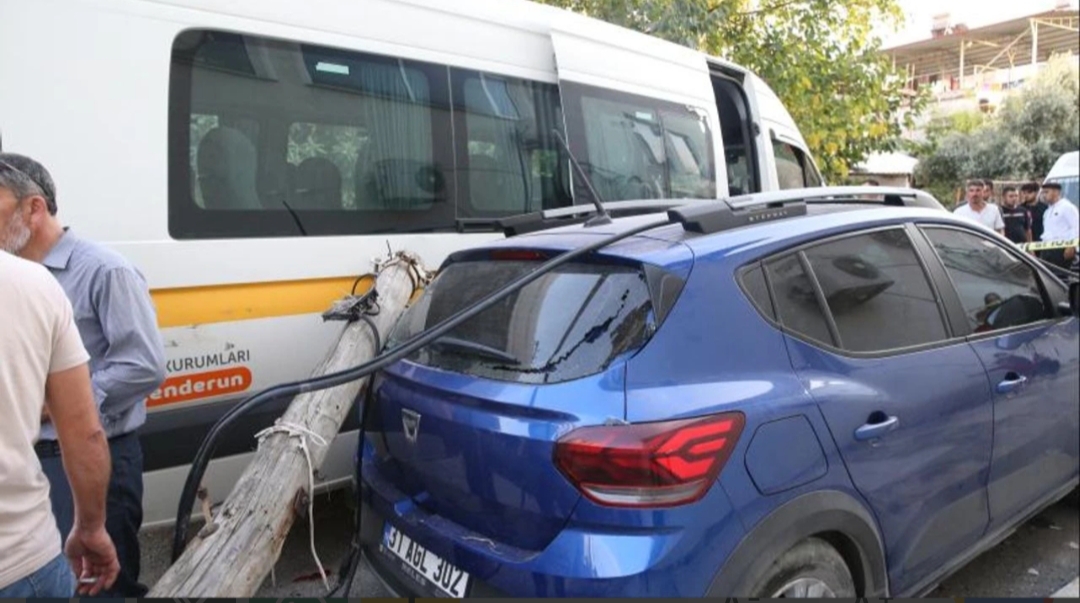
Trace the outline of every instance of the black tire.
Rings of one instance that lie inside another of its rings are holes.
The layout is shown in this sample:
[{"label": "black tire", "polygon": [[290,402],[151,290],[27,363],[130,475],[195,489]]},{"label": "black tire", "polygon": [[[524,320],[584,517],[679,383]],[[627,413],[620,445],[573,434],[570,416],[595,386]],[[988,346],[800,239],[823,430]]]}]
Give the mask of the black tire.
[{"label": "black tire", "polygon": [[[855,598],[856,592],[850,570],[838,552],[824,540],[812,537],[800,542],[776,559],[757,582],[750,597],[767,598],[773,597],[787,585],[801,579],[817,580],[832,591],[832,596],[840,598]],[[819,596],[830,596],[827,592],[823,595],[811,594],[815,598]]]}]

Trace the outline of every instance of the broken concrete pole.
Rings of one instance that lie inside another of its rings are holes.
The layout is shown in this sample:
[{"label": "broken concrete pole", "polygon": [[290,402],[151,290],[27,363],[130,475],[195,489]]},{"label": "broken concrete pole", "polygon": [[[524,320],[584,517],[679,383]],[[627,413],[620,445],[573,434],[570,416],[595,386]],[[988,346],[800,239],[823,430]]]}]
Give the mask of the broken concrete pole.
[{"label": "broken concrete pole", "polygon": [[[253,459],[209,526],[204,528],[147,595],[153,598],[246,598],[255,594],[278,560],[285,539],[299,511],[306,513],[311,484],[311,467],[318,469],[354,402],[370,379],[365,379],[297,396],[273,428],[263,435]],[[379,341],[384,342],[422,280],[423,271],[400,254],[377,270],[375,281],[379,312],[370,318],[379,330]],[[337,372],[366,362],[376,355],[374,335],[366,322],[359,320],[348,324],[332,352],[314,371],[315,376]]]}]

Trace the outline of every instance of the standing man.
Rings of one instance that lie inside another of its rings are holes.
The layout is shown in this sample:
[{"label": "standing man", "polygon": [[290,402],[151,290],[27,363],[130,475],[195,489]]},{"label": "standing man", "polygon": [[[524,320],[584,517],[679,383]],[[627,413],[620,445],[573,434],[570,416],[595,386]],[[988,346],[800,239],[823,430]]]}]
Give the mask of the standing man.
[{"label": "standing man", "polygon": [[[146,420],[146,398],[165,378],[164,350],[148,288],[141,274],[121,255],[81,238],[58,222],[55,187],[48,171],[35,160],[18,154],[0,153],[1,161],[26,175],[36,187],[36,192],[20,200],[9,217],[6,229],[0,233],[0,246],[24,258],[44,264],[64,289],[73,307],[80,336],[90,355],[90,369],[94,396],[111,455],[112,467],[108,490],[106,528],[116,547],[120,562],[120,575],[114,587],[103,594],[115,597],[143,597],[149,589],[139,583],[140,555],[138,535],[142,522],[143,469],[142,452],[137,431]],[[62,532],[70,529],[76,510],[63,470],[65,453],[57,441],[57,430],[46,415],[36,450],[50,483],[53,511]]]},{"label": "standing man", "polygon": [[1021,185],[1021,200],[1024,206],[1028,210],[1031,215],[1032,221],[1032,241],[1040,241],[1043,233],[1043,219],[1048,206],[1039,199],[1039,192],[1040,188],[1038,184],[1034,182],[1029,182]]},{"label": "standing man", "polygon": [[[119,571],[116,551],[105,527],[106,493],[110,470],[109,448],[98,418],[87,363],[89,358],[77,331],[70,302],[56,280],[41,266],[9,254],[7,242],[0,249],[0,307],[4,316],[0,335],[0,491],[0,598],[69,598],[77,594],[96,594],[114,583]],[[64,543],[49,503],[49,483],[34,451],[45,407],[54,420],[64,455],[65,482],[77,503],[77,516]],[[21,171],[0,162],[0,236],[11,233],[11,219],[20,201],[40,191]],[[93,585],[76,583],[76,575]]]},{"label": "standing man", "polygon": [[982,193],[983,203],[990,205],[995,204],[993,198],[993,189],[994,187],[992,179],[984,179],[981,181],[983,188]]},{"label": "standing man", "polygon": [[1033,239],[1031,215],[1025,206],[1019,206],[1019,196],[1015,188],[1010,186],[1003,189],[1003,202],[1001,210],[1002,216],[1005,226],[1005,236],[1013,242],[1019,244],[1030,243]]},{"label": "standing man", "polygon": [[[1044,182],[1042,188],[1048,207],[1044,217],[1044,230],[1041,241],[1074,241],[1080,237],[1080,209],[1070,201],[1061,197],[1061,185],[1056,182]],[[1077,247],[1075,242],[1071,246],[1061,249],[1051,249],[1040,252],[1041,258],[1061,267],[1068,269],[1077,255]]]},{"label": "standing man", "polygon": [[1003,235],[1005,226],[997,205],[988,204],[984,201],[983,194],[984,188],[979,180],[972,180],[966,184],[966,204],[960,206],[954,210],[954,214],[981,224]]}]

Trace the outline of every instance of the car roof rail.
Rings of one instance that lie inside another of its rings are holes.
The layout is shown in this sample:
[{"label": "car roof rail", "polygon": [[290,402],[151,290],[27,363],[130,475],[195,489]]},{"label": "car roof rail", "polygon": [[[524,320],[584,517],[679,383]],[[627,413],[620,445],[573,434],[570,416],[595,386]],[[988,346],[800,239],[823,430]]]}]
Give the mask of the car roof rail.
[{"label": "car roof rail", "polygon": [[890,206],[917,207],[936,209],[945,209],[941,203],[926,191],[907,187],[864,186],[853,186],[812,187],[757,193],[728,198],[734,207],[774,203],[801,201],[811,203],[837,203],[848,202],[865,204],[870,203]]},{"label": "car roof rail", "polygon": [[[507,237],[564,226],[584,223],[596,214],[596,206],[592,204],[580,204],[566,207],[544,210],[510,217],[496,221]],[[610,216],[628,216],[662,212],[677,208],[705,205],[716,206],[721,202],[716,199],[655,199],[651,200],[632,200],[601,203]]]},{"label": "car roof rail", "polygon": [[913,188],[870,186],[836,186],[832,187],[811,187],[749,194],[726,198],[719,203],[697,204],[673,208],[668,211],[670,217],[683,225],[684,231],[702,234],[710,234],[751,224],[805,215],[809,204],[823,203],[840,204],[844,203],[927,208],[945,211],[944,206],[927,192]]}]

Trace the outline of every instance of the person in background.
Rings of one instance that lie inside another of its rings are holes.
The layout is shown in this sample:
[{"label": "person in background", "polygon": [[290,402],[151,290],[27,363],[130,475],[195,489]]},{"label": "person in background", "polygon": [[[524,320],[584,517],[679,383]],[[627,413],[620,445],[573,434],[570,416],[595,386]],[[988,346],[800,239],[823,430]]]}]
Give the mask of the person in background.
[{"label": "person in background", "polygon": [[954,214],[985,226],[1003,235],[1005,226],[999,208],[995,205],[985,203],[983,196],[983,186],[978,179],[967,182],[966,193],[967,202],[954,210]]},{"label": "person in background", "polygon": [[1042,188],[1048,207],[1044,217],[1044,230],[1041,241],[1074,241],[1073,245],[1060,249],[1054,249],[1044,250],[1039,253],[1041,258],[1063,268],[1069,269],[1077,255],[1077,246],[1075,242],[1080,236],[1080,211],[1075,204],[1061,196],[1061,185],[1056,182],[1044,182]]},{"label": "person in background", "polygon": [[1044,202],[1039,199],[1039,192],[1040,188],[1038,184],[1034,182],[1029,182],[1022,185],[1020,191],[1021,200],[1025,208],[1028,209],[1032,219],[1032,241],[1041,241],[1043,230],[1043,218],[1048,206]]},{"label": "person in background", "polygon": [[[164,348],[147,285],[141,274],[120,254],[82,238],[58,222],[55,185],[48,171],[39,162],[21,155],[0,152],[0,161],[25,174],[34,188],[17,203],[4,231],[0,231],[0,246],[21,257],[44,264],[60,284],[72,304],[81,339],[89,353],[93,393],[112,459],[105,526],[115,545],[120,561],[120,574],[114,586],[102,594],[112,597],[143,597],[148,590],[138,582],[140,567],[139,531],[142,523],[143,461],[138,431],[146,419],[146,399],[165,379]],[[60,445],[56,427],[47,413],[35,448],[51,487],[52,508],[61,531],[70,530],[77,509],[63,472],[67,453]]]},{"label": "person in background", "polygon": [[1032,242],[1032,220],[1029,210],[1025,207],[1019,204],[1019,196],[1017,190],[1012,186],[1002,189],[1003,202],[1000,210],[1005,227],[1005,236],[1013,242],[1019,244]]},{"label": "person in background", "polygon": [[[0,303],[3,325],[0,329],[0,495],[0,598],[50,598],[67,599],[77,594],[95,594],[113,585],[119,572],[117,553],[105,527],[107,486],[110,472],[110,457],[105,435],[97,416],[88,367],[89,356],[78,333],[71,304],[56,280],[41,266],[10,254],[6,245],[0,251]],[[53,420],[64,455],[65,481],[76,502],[77,515],[65,541],[59,531],[49,501],[50,485],[34,452],[45,407]],[[22,200],[36,192],[36,186],[20,171],[0,161],[0,233],[11,233],[12,218]]]},{"label": "person in background", "polygon": [[957,187],[954,192],[954,211],[959,208],[967,204],[966,195],[966,187],[962,185]]},{"label": "person in background", "polygon": [[994,185],[992,179],[982,179],[982,196],[984,204],[995,204],[994,197]]}]

